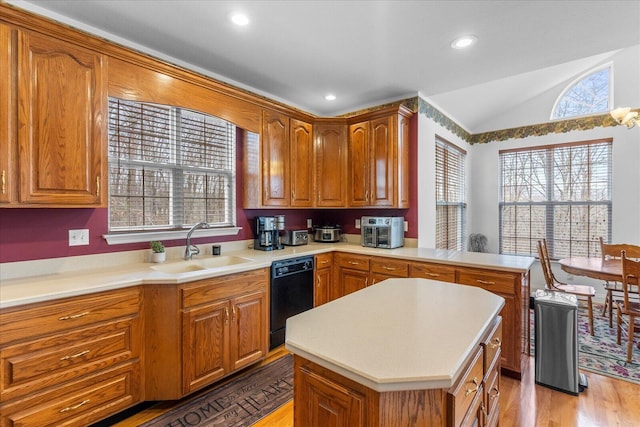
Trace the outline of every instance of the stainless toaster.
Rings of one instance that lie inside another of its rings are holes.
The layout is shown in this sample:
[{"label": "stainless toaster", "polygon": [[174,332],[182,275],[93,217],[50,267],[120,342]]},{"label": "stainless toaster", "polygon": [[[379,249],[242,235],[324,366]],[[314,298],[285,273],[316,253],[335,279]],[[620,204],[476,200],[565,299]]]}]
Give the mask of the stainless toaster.
[{"label": "stainless toaster", "polygon": [[308,242],[308,230],[286,230],[285,232],[283,244],[289,246],[293,246],[306,245]]}]

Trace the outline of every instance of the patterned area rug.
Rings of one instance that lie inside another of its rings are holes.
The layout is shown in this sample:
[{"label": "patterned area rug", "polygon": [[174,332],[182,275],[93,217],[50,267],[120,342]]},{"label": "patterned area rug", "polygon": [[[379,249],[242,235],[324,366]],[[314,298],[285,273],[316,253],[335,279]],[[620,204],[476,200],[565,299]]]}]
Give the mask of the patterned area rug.
[{"label": "patterned area rug", "polygon": [[220,387],[213,389],[205,394],[194,397],[168,412],[156,418],[141,425],[140,427],[193,426],[206,426],[245,427],[251,425],[293,398],[293,358],[290,354],[269,364],[252,371]]},{"label": "patterned area rug", "polygon": [[[624,334],[621,346],[616,343],[616,329],[615,310],[613,314],[613,328],[609,328],[608,317],[602,315],[602,304],[593,304],[595,336],[591,336],[589,332],[588,316],[585,309],[581,308],[578,317],[579,369],[635,383],[640,384],[640,351],[635,344],[631,363],[626,363],[626,340]],[[535,355],[534,348],[534,314],[532,310],[531,317],[531,354]]]}]

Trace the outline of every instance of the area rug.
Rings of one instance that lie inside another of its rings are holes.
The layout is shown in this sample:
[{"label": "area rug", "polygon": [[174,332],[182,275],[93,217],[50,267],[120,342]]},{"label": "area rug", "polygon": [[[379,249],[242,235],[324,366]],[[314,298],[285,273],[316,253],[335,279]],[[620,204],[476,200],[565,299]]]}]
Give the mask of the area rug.
[{"label": "area rug", "polygon": [[[613,328],[609,328],[608,317],[602,315],[602,304],[593,304],[595,336],[590,336],[588,317],[585,310],[581,308],[578,317],[578,344],[579,354],[578,359],[579,369],[635,383],[640,384],[640,351],[635,344],[631,363],[626,363],[626,339],[624,335],[621,346],[616,343],[615,310],[614,313]],[[535,331],[534,314],[532,310],[531,315],[531,354],[535,356]]]},{"label": "area rug", "polygon": [[249,372],[230,382],[205,394],[194,397],[168,412],[156,418],[141,425],[140,427],[193,426],[203,427],[207,426],[243,427],[251,425],[293,398],[293,359],[291,355],[286,355],[278,360]]}]

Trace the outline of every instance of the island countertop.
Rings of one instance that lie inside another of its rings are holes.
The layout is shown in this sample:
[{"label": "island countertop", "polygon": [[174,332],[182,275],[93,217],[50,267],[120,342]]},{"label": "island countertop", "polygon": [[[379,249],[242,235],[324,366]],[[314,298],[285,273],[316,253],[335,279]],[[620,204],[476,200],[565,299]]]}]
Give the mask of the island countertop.
[{"label": "island countertop", "polygon": [[379,392],[447,388],[453,385],[487,329],[505,304],[503,298],[479,288],[417,278],[413,279],[389,279],[288,319],[286,329],[286,348],[295,354]]}]

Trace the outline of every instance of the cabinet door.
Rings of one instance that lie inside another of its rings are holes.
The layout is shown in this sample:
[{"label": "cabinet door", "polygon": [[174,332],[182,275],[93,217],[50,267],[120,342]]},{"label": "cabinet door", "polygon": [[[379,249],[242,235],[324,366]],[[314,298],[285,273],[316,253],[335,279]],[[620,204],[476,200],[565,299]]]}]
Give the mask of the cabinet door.
[{"label": "cabinet door", "polygon": [[229,363],[228,358],[230,309],[228,301],[222,301],[185,311],[183,315],[183,347],[182,351],[183,377],[183,393],[187,394],[226,375],[229,371]]},{"label": "cabinet door", "polygon": [[265,110],[263,113],[263,124],[261,158],[262,164],[263,206],[288,206],[290,199],[290,192],[288,179],[289,175],[289,119],[285,115]]},{"label": "cabinet door", "polygon": [[317,426],[352,427],[364,426],[364,397],[341,385],[333,382],[313,372],[303,368],[296,372],[295,380],[296,398],[296,404],[294,408],[294,425]]},{"label": "cabinet door", "polygon": [[235,298],[231,302],[230,346],[231,354],[231,369],[236,370],[255,362],[266,356],[268,349],[266,333],[268,326],[266,321],[267,317],[267,305],[266,292],[256,292]]},{"label": "cabinet door", "polygon": [[348,269],[340,267],[338,270],[338,279],[335,287],[338,293],[337,295],[334,295],[334,299],[362,289],[369,285],[369,271],[363,271]]},{"label": "cabinet door", "polygon": [[325,268],[321,269],[316,269],[315,276],[314,306],[318,306],[330,301],[331,299],[331,282],[332,272],[331,268]]},{"label": "cabinet door", "polygon": [[350,125],[349,131],[349,206],[353,207],[370,205],[370,179],[369,134],[369,121]]},{"label": "cabinet door", "polygon": [[103,155],[106,150],[107,84],[105,60],[103,56],[69,43],[28,32],[18,32],[18,133],[20,177],[19,194],[20,202],[29,204],[102,206],[106,205],[106,159]]},{"label": "cabinet door", "polygon": [[397,146],[397,167],[395,176],[397,180],[397,208],[409,208],[410,204],[409,200],[410,196],[409,188],[410,176],[410,118],[403,115],[398,115]]},{"label": "cabinet door", "polygon": [[395,116],[372,120],[370,123],[370,157],[369,161],[370,175],[369,180],[370,184],[368,204],[372,206],[393,206],[394,202],[395,176],[396,152],[394,144],[396,140],[394,136],[395,122]]},{"label": "cabinet door", "polygon": [[315,171],[316,189],[316,207],[347,207],[347,173],[348,145],[346,131],[346,125],[332,124],[321,124],[316,126],[314,130],[315,138],[315,155],[316,167]]},{"label": "cabinet door", "polygon": [[290,124],[291,128],[290,149],[291,158],[290,165],[290,173],[291,199],[290,206],[295,207],[311,207],[313,204],[313,175],[314,158],[312,132],[312,125],[295,119],[291,119]]},{"label": "cabinet door", "polygon": [[15,162],[16,157],[15,124],[15,117],[16,111],[14,101],[14,93],[15,69],[13,60],[15,56],[14,32],[7,26],[0,24],[0,74],[2,77],[0,80],[0,175],[0,203],[13,201],[15,197],[14,191],[17,174]]}]

